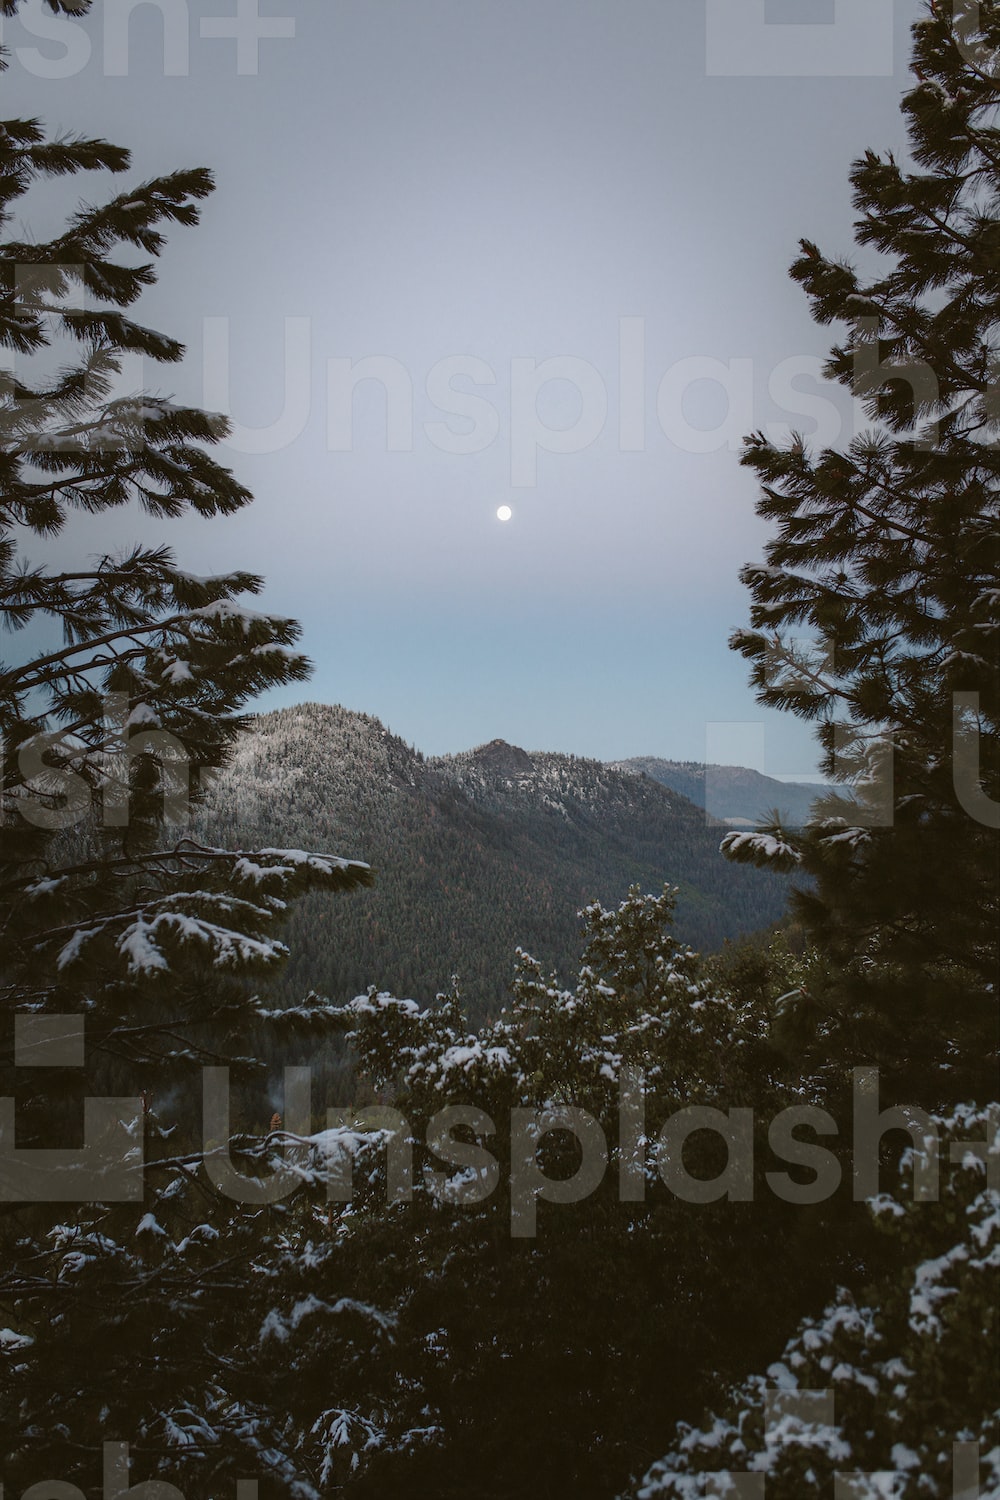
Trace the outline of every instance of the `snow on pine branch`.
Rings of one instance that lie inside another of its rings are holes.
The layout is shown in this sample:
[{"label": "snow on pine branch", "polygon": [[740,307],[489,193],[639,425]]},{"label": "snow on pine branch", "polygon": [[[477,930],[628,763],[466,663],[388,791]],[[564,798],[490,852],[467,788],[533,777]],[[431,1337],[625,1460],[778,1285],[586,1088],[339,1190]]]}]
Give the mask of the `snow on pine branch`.
[{"label": "snow on pine branch", "polygon": [[781,872],[793,869],[801,862],[801,854],[797,847],[788,841],[779,829],[763,829],[753,831],[733,832],[726,835],[720,845],[720,852],[735,862],[749,864]]}]

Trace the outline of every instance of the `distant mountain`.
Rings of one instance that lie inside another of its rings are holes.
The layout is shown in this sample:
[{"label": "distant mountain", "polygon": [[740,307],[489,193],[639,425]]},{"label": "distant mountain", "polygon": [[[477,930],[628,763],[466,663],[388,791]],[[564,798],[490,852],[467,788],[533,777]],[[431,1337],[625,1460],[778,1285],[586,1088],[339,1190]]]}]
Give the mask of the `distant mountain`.
[{"label": "distant mountain", "polygon": [[812,803],[829,789],[822,783],[781,782],[748,768],[666,760],[654,757],[639,757],[612,763],[617,769],[644,774],[685,797],[717,819],[729,824],[750,827],[777,808],[783,813],[788,827],[800,826],[807,820]]},{"label": "distant mountain", "polygon": [[232,764],[216,780],[201,830],[218,842],[306,847],[366,859],[377,871],[375,888],[332,899],[311,898],[293,909],[287,933],[293,956],[280,984],[289,996],[313,987],[339,998],[363,991],[370,983],[428,1001],[458,972],[472,1008],[480,1012],[503,1000],[518,944],[568,978],[576,972],[579,948],[578,908],[595,899],[611,905],[635,882],[653,891],[668,881],[679,886],[678,932],[696,947],[714,950],[728,937],[765,927],[783,914],[787,886],[783,878],[726,862],[717,851],[724,827],[658,780],[594,761],[558,754],[529,754],[500,740],[459,755],[428,759],[368,715],[312,704],[263,715],[239,743]]}]

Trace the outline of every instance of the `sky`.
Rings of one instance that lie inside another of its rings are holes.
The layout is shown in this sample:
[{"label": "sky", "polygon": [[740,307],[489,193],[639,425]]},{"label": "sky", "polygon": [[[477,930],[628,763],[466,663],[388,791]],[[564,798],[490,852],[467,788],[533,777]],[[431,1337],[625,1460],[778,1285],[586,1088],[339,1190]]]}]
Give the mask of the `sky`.
[{"label": "sky", "polygon": [[[868,424],[819,373],[835,331],[817,327],[787,269],[804,235],[837,256],[854,253],[848,165],[867,148],[906,154],[899,100],[908,87],[909,28],[919,0],[106,0],[88,18],[56,20],[35,0],[2,27],[12,63],[2,82],[5,114],[39,115],[53,129],[104,136],[132,150],[134,181],[186,166],[210,166],[218,183],[198,229],[175,229],[136,316],[187,344],[185,364],[137,371],[132,385],[232,414],[235,432],[218,454],[255,493],[255,505],[234,518],[153,523],[134,512],[72,524],[57,546],[76,555],[153,539],[170,542],[182,567],[203,574],[245,567],[268,577],[263,607],[299,618],[314,678],[262,701],[265,708],[305,697],[367,711],[431,755],[494,739],[610,760],[639,754],[750,765],[775,776],[811,777],[818,757],[809,726],[757,706],[728,634],[748,621],[740,565],[760,558],[769,531],[755,515],[756,482],[738,463],[742,435],[756,428],[838,446]],[[98,175],[62,180],[30,197],[20,233],[53,234],[66,208],[110,194]]]}]

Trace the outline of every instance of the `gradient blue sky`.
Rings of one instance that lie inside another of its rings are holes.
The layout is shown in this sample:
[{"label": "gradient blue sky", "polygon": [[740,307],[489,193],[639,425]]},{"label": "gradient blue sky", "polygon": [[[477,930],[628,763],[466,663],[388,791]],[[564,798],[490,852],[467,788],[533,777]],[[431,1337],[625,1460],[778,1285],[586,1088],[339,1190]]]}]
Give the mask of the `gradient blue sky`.
[{"label": "gradient blue sky", "polygon": [[[907,84],[908,34],[918,0],[869,0],[865,21],[854,0],[739,0],[761,23],[739,44],[711,38],[733,0],[262,0],[261,10],[295,33],[261,41],[257,73],[219,32],[243,0],[173,0],[135,5],[109,0],[43,39],[40,3],[4,25],[13,63],[3,82],[6,112],[38,114],[52,127],[104,135],[133,149],[136,180],[184,165],[210,165],[219,182],[199,230],[175,230],[140,316],[188,343],[186,365],[146,376],[153,389],[231,411],[242,428],[226,457],[258,498],[240,518],[154,527],[136,515],[74,525],[59,546],[85,550],[160,535],[200,574],[240,566],[267,573],[267,606],[298,616],[317,671],[304,696],[370,711],[429,753],[459,749],[493,738],[606,758],[643,754],[744,762],[774,774],[809,775],[816,761],[810,730],[757,707],[726,636],[747,618],[738,567],[759,555],[767,532],[754,515],[755,483],[737,464],[738,433],[770,422],[814,432],[818,422],[768,386],[826,353],[832,331],[815,328],[786,269],[803,234],[835,253],[852,253],[848,163],[866,148],[905,150],[899,99]],[[494,377],[472,423],[437,409],[425,383],[456,356]],[[391,450],[383,390],[372,380],[358,387],[348,440],[334,362],[368,359],[398,384]],[[55,226],[66,183],[39,193],[29,228],[40,237]],[[533,453],[533,422],[549,447],[559,426],[593,440],[575,452]],[[832,391],[821,419],[828,440],[856,418]],[[704,374],[735,361],[733,406]],[[619,339],[644,337],[644,379],[633,346],[620,389]],[[534,389],[542,360],[586,382],[582,395],[563,377]],[[795,75],[798,54],[827,61],[839,76]],[[442,421],[480,451],[442,451]],[[75,179],[71,192],[98,197],[102,186]],[[230,387],[222,379],[219,348],[229,348]],[[797,382],[814,400],[820,389],[806,372]]]}]

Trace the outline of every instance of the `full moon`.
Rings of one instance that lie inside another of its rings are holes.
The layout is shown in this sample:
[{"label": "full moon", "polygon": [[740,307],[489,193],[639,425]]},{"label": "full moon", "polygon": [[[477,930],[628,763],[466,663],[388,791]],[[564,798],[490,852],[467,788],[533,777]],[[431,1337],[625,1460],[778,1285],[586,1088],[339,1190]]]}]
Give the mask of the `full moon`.
[{"label": "full moon", "polygon": [[504,522],[511,520],[512,515],[512,511],[510,506],[505,504],[498,507],[496,514],[499,521]]}]

